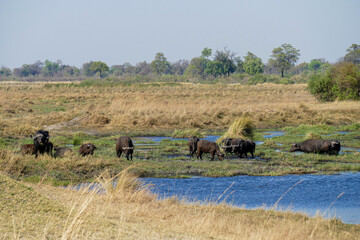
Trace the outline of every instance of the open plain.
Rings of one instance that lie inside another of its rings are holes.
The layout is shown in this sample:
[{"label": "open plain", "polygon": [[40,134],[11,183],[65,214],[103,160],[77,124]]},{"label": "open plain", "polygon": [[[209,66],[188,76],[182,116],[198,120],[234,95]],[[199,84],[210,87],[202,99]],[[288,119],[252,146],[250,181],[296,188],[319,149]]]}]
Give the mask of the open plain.
[{"label": "open plain", "polygon": [[[346,225],[337,220],[326,220],[320,217],[310,218],[300,214],[278,212],[271,210],[245,210],[223,205],[201,204],[186,205],[177,199],[158,200],[141,181],[133,176],[148,177],[234,176],[243,174],[252,175],[317,174],[351,171],[360,172],[360,139],[360,103],[356,101],[347,101],[324,103],[318,102],[307,90],[305,84],[284,85],[266,84],[251,86],[232,84],[192,84],[170,83],[128,84],[99,81],[75,83],[45,83],[1,82],[0,87],[0,157],[2,193],[2,206],[0,233],[3,238],[115,238],[138,239],[330,239],[357,239],[360,229],[358,225]],[[226,156],[226,160],[210,162],[208,157],[201,161],[188,157],[187,140],[163,140],[158,143],[143,137],[154,136],[169,136],[176,131],[193,130],[202,135],[222,135],[233,121],[242,116],[250,116],[256,127],[254,140],[262,143],[257,146],[254,159],[240,159],[234,156]],[[19,153],[20,145],[33,142],[29,136],[40,129],[48,130],[54,146],[70,146],[74,151],[73,155],[55,159],[45,155],[36,159],[30,155],[23,156]],[[335,156],[312,154],[296,155],[288,152],[291,144],[304,140],[308,136],[317,136],[324,139],[339,139],[347,149],[342,154]],[[122,135],[127,135],[135,139],[134,162],[115,156],[115,140]],[[93,192],[78,192],[54,186],[75,184],[81,182],[101,182],[108,194],[97,194]],[[98,148],[93,156],[81,157],[76,153],[80,144],[92,141]],[[268,139],[263,136],[269,131],[283,131],[283,135]],[[120,182],[116,188],[109,185],[114,179]]]}]

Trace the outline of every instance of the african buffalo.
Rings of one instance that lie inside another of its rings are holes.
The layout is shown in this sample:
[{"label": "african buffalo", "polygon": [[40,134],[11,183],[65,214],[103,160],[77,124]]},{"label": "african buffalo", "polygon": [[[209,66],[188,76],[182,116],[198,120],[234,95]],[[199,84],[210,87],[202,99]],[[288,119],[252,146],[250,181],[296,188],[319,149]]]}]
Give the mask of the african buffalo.
[{"label": "african buffalo", "polygon": [[116,153],[117,157],[120,157],[123,151],[125,155],[127,159],[128,161],[129,159],[129,154],[132,161],[132,156],[134,148],[133,142],[132,141],[129,137],[123,136],[118,139],[117,138],[116,147]]},{"label": "african buffalo", "polygon": [[227,152],[235,153],[241,158],[244,153],[246,158],[247,158],[247,154],[249,151],[254,159],[254,156],[256,144],[254,141],[250,140],[236,139],[238,138],[233,139],[231,138],[227,138],[223,140],[224,147],[223,145],[222,148]]},{"label": "african buffalo", "polygon": [[336,154],[336,156],[339,152],[341,147],[340,142],[339,140],[322,140],[310,139],[303,142],[293,144],[290,150],[290,152],[301,151],[307,153],[316,153],[323,154],[321,153]]},{"label": "african buffalo", "polygon": [[73,152],[70,148],[66,147],[55,147],[54,150],[55,151],[54,155],[55,159],[57,157],[61,157],[68,156],[73,154]]},{"label": "african buffalo", "polygon": [[239,139],[235,138],[235,139],[227,137],[227,138],[222,141],[222,144],[224,145],[220,146],[224,149],[225,152],[233,153],[236,152],[237,148],[240,146],[240,142],[243,140]]},{"label": "african buffalo", "polygon": [[239,145],[234,152],[236,152],[240,158],[241,158],[244,153],[245,155],[246,159],[247,157],[247,153],[250,152],[252,156],[253,159],[254,157],[254,156],[256,144],[254,141],[248,139],[246,140],[241,140]]},{"label": "african buffalo", "polygon": [[224,156],[224,154],[220,152],[218,145],[214,142],[209,141],[205,140],[200,140],[197,145],[197,159],[199,159],[199,156],[202,161],[202,154],[205,153],[210,153],[211,155],[211,161],[215,160],[214,159],[214,155],[217,155],[220,161],[222,161]]},{"label": "african buffalo", "polygon": [[194,136],[190,138],[188,142],[190,156],[192,156],[196,153],[197,149],[197,143],[198,143],[200,139],[198,137]]},{"label": "african buffalo", "polygon": [[79,149],[79,154],[82,156],[93,155],[94,151],[96,148],[96,146],[94,144],[90,143],[85,143],[87,144],[82,144]]},{"label": "african buffalo", "polygon": [[50,136],[48,131],[40,130],[39,131],[38,130],[33,138],[33,139],[35,151],[35,158],[37,158],[38,154],[38,153],[43,154],[46,152],[50,155],[52,156],[53,144],[50,142],[49,141]]},{"label": "african buffalo", "polygon": [[[35,145],[33,144],[26,144],[22,145],[20,149],[22,154],[24,155],[27,154],[34,155],[36,154]],[[50,141],[45,149],[45,151],[48,155],[52,156],[52,153],[53,145]]]}]

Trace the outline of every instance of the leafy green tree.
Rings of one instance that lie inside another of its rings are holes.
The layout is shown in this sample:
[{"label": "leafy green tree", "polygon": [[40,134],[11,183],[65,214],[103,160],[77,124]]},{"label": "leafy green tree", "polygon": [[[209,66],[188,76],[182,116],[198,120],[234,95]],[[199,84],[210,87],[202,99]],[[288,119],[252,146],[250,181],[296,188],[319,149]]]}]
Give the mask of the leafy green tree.
[{"label": "leafy green tree", "polygon": [[204,58],[200,57],[194,57],[190,62],[190,63],[185,72],[186,75],[193,77],[197,76],[204,77],[205,77],[205,71],[207,64],[209,61]]},{"label": "leafy green tree", "polygon": [[12,73],[11,69],[3,66],[0,68],[0,76],[3,77],[8,77],[12,75]]},{"label": "leafy green tree", "polygon": [[346,51],[347,53],[344,58],[344,60],[348,62],[352,62],[356,64],[360,64],[360,45],[354,44],[352,44]]},{"label": "leafy green tree", "polygon": [[97,62],[92,62],[91,67],[90,65],[90,70],[93,74],[94,76],[98,71],[100,75],[101,78],[105,72],[109,71],[109,67],[106,64],[106,63],[99,61],[95,61]]},{"label": "leafy green tree", "polygon": [[243,68],[245,72],[251,75],[259,74],[264,72],[264,65],[262,62],[261,58],[258,58],[257,56],[250,52],[248,52],[247,56],[244,56]]},{"label": "leafy green tree", "polygon": [[209,58],[212,54],[212,49],[206,48],[204,48],[202,52],[201,58],[202,57],[208,60]]},{"label": "leafy green tree", "polygon": [[216,77],[220,75],[224,75],[225,74],[224,65],[222,62],[216,60],[214,61],[209,61],[205,70],[205,74],[210,74]]},{"label": "leafy green tree", "polygon": [[222,51],[218,51],[218,49],[215,53],[214,60],[217,61],[222,62],[224,67],[224,70],[225,74],[229,76],[231,73],[235,72],[236,68],[236,63],[235,65],[236,58],[236,54],[228,49],[226,48]]},{"label": "leafy green tree", "polygon": [[153,71],[160,75],[163,74],[169,73],[170,69],[170,64],[167,60],[163,53],[159,52],[158,52],[155,57],[155,60],[151,62],[151,66]]},{"label": "leafy green tree", "polygon": [[322,67],[326,62],[326,60],[324,59],[312,59],[309,64],[308,66],[309,70],[316,71],[322,69]]},{"label": "leafy green tree", "polygon": [[44,67],[43,67],[42,71],[45,76],[50,76],[52,77],[59,71],[61,62],[59,59],[57,62],[52,62],[48,60],[47,59],[44,63]]},{"label": "leafy green tree", "polygon": [[293,66],[294,66],[297,61],[298,60],[300,55],[299,50],[295,48],[289,44],[282,44],[280,47],[273,49],[272,54],[270,59],[274,60],[273,61],[274,66],[280,73],[281,71],[281,77],[284,77],[284,72],[288,70]]}]

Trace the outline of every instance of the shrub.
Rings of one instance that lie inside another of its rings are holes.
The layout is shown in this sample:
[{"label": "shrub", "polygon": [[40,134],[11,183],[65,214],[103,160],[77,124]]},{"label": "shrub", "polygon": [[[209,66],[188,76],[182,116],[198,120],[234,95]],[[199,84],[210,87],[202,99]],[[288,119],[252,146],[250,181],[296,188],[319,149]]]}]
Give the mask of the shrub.
[{"label": "shrub", "polygon": [[308,84],[308,88],[313,95],[322,101],[334,101],[335,99],[344,100],[349,99],[356,100],[360,100],[360,68],[354,64],[347,62],[339,63],[335,65],[328,71],[323,74],[316,74],[311,77]]}]

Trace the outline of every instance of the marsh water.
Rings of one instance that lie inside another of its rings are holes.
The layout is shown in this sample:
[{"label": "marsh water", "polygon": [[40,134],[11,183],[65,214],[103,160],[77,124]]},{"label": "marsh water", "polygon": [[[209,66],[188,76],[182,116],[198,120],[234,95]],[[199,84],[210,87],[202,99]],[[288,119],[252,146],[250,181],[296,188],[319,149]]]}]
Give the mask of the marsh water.
[{"label": "marsh water", "polygon": [[305,213],[314,217],[317,213],[327,218],[335,217],[341,219],[344,223],[360,224],[360,173],[345,173],[337,175],[292,175],[271,177],[247,176],[225,177],[218,178],[198,177],[186,179],[154,178],[144,178],[143,180],[154,185],[153,191],[162,198],[176,196],[189,202],[199,201],[204,202],[212,202],[219,203],[224,202],[239,207],[244,207],[249,209],[258,208],[272,208],[278,201],[277,210],[288,210]]}]

